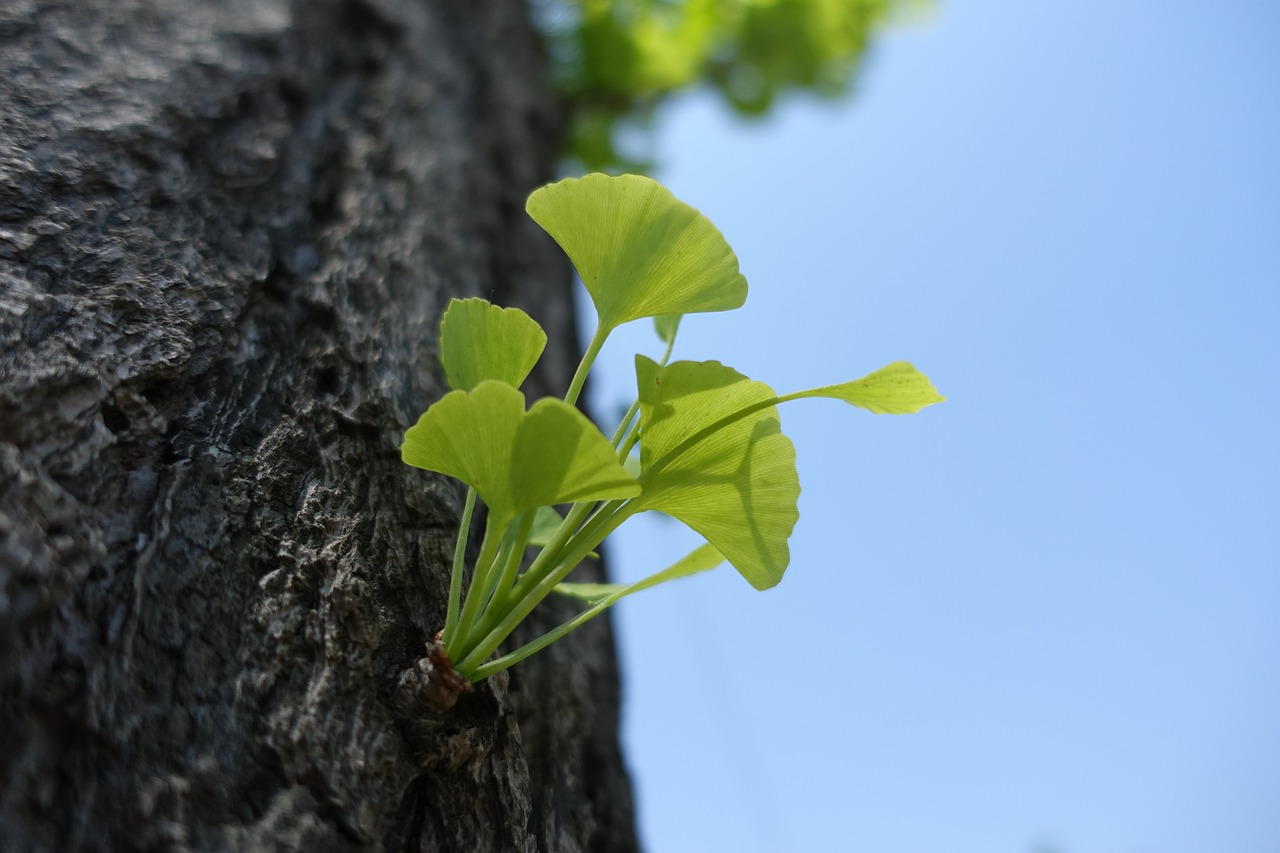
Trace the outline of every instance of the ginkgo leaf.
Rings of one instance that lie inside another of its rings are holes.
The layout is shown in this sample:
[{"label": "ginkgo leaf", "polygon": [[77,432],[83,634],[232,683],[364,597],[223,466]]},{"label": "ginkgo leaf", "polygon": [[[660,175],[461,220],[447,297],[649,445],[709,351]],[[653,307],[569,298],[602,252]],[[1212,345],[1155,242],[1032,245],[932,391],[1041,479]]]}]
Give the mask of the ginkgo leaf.
[{"label": "ginkgo leaf", "polygon": [[677,333],[682,316],[677,314],[675,315],[661,315],[654,318],[655,330],[660,339],[667,345],[671,345]]},{"label": "ginkgo leaf", "polygon": [[519,309],[498,307],[480,298],[452,299],[441,321],[440,355],[449,385],[455,390],[469,391],[485,380],[498,380],[518,388],[533,368],[545,347],[547,336],[537,322]]},{"label": "ginkgo leaf", "polygon": [[789,399],[804,397],[826,397],[838,399],[877,414],[910,414],[930,405],[944,401],[945,397],[939,394],[928,378],[908,362],[894,362],[862,378],[851,382],[823,387],[787,395]]},{"label": "ginkgo leaf", "polygon": [[[526,545],[540,548],[548,545],[565,519],[552,506],[541,506],[535,512]],[[586,556],[599,559],[599,552],[593,551]]]},{"label": "ginkgo leaf", "polygon": [[457,478],[474,487],[499,523],[504,524],[518,513],[558,503],[631,497],[639,494],[639,485],[618,463],[611,444],[588,419],[573,407],[552,398],[541,399],[525,412],[523,394],[505,383],[488,379],[469,391],[453,391],[432,405],[406,433],[401,456],[406,463]]},{"label": "ginkgo leaf", "polygon": [[624,469],[638,478],[641,473],[641,465],[639,457],[635,455],[629,455],[622,463]]},{"label": "ginkgo leaf", "polygon": [[671,566],[640,581],[631,584],[589,583],[561,583],[554,588],[554,592],[583,601],[595,607],[607,607],[626,596],[671,580],[692,575],[714,568],[724,562],[724,557],[711,543],[705,543]]},{"label": "ginkgo leaf", "polygon": [[657,182],[644,176],[591,174],[579,179],[567,179],[539,188],[528,197],[527,213],[555,239],[573,261],[595,305],[601,327],[607,330],[635,319],[663,315],[729,310],[742,306],[747,294],[747,280],[739,273],[737,257],[713,223]]},{"label": "ginkgo leaf", "polygon": [[679,362],[663,367],[642,356],[635,357],[641,409],[641,508],[658,510],[683,521],[716,547],[757,590],[771,587],[780,581],[789,561],[788,539],[798,517],[799,484],[793,444],[782,432],[776,408],[770,405],[718,429],[676,456],[671,456],[687,438],[744,408],[776,397],[770,387],[752,380],[717,362]]},{"label": "ginkgo leaf", "polygon": [[528,545],[539,547],[545,546],[551,541],[552,537],[565,519],[552,506],[542,506],[536,510],[529,533]]}]

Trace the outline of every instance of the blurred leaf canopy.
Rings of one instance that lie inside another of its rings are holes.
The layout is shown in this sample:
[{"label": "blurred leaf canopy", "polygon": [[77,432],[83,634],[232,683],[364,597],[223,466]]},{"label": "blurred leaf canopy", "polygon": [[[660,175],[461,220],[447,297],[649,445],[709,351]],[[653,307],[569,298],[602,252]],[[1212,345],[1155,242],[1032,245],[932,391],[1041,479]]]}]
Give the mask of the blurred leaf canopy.
[{"label": "blurred leaf canopy", "polygon": [[648,163],[625,152],[625,136],[647,128],[655,108],[667,95],[702,84],[717,92],[735,112],[753,117],[767,112],[780,96],[802,91],[833,99],[847,93],[853,86],[857,70],[873,32],[895,12],[924,5],[928,0],[534,0],[535,16],[548,41],[558,87],[573,115],[567,154],[588,170],[644,170]]}]

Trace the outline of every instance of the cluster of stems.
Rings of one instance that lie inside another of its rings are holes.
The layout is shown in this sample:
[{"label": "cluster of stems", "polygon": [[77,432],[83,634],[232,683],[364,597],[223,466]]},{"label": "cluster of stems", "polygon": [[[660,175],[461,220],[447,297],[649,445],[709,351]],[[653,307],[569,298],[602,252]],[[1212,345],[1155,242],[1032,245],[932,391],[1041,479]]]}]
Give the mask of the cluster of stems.
[{"label": "cluster of stems", "polygon": [[[474,488],[469,488],[455,550],[446,623],[441,639],[457,673],[472,683],[499,672],[533,654],[603,612],[613,601],[594,605],[544,635],[492,661],[486,662],[528,614],[620,525],[644,508],[643,487],[684,453],[717,432],[755,413],[828,389],[815,389],[774,396],[748,404],[692,433],[658,459],[651,461],[637,478],[643,494],[630,498],[575,503],[526,571],[520,569],[529,540],[536,510],[526,511],[507,525],[498,525],[491,514],[464,603],[461,596],[465,553],[477,496]],[[626,461],[641,438],[638,398],[623,417],[611,441],[620,464]],[[564,402],[574,405],[588,371],[604,340],[599,330],[584,356]],[[674,343],[673,335],[659,364],[666,366]]]},{"label": "cluster of stems", "polygon": [[[532,655],[600,613],[604,608],[589,608],[543,636],[493,660],[486,662],[529,613],[588,556],[596,552],[606,537],[640,509],[638,498],[576,502],[527,569],[521,570],[536,510],[529,510],[502,526],[490,514],[464,602],[462,592],[465,557],[477,496],[475,489],[469,487],[455,549],[446,621],[441,638],[456,671],[473,684]],[[638,398],[622,419],[611,441],[621,464],[628,458],[640,437]],[[576,404],[588,372],[608,335],[608,329],[598,328],[580,363],[564,399],[570,405]],[[674,341],[672,335],[661,363],[668,361]]]}]

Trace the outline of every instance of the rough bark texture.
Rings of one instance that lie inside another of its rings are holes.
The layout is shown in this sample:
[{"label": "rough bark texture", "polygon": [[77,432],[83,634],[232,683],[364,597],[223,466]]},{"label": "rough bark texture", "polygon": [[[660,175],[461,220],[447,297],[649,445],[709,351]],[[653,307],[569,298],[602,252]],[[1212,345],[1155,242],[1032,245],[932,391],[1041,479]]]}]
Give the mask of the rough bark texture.
[{"label": "rough bark texture", "polygon": [[616,744],[617,675],[604,619],[467,695],[447,718],[403,711],[394,686],[443,621],[448,567],[462,490],[399,462],[401,433],[443,389],[434,347],[439,313],[450,295],[482,295],[530,310],[555,341],[531,391],[562,391],[575,358],[568,267],[522,211],[526,192],[550,177],[559,124],[538,44],[519,0],[3,0],[0,12],[0,850],[634,850],[630,793]]}]

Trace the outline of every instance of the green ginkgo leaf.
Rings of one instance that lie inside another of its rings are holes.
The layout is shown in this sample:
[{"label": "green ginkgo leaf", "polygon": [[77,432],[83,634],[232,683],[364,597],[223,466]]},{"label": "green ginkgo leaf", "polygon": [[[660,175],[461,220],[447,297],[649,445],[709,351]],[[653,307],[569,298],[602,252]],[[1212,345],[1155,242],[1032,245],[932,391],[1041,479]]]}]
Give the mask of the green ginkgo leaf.
[{"label": "green ginkgo leaf", "polygon": [[527,213],[557,241],[573,262],[593,300],[601,327],[608,330],[634,319],[664,315],[729,310],[742,306],[747,294],[747,280],[739,273],[737,257],[711,222],[656,181],[637,175],[612,176],[591,174],[579,179],[568,179],[542,187],[528,197]]},{"label": "green ginkgo leaf", "polygon": [[637,481],[618,464],[612,445],[582,413],[561,401],[545,397],[526,412],[524,395],[506,383],[488,379],[469,391],[453,391],[432,405],[406,433],[401,456],[406,463],[457,478],[475,488],[498,524],[504,524],[520,512],[559,503],[632,497],[640,493]]},{"label": "green ginkgo leaf", "polygon": [[671,345],[677,333],[682,315],[661,315],[654,318],[655,330],[660,339],[667,345]]},{"label": "green ginkgo leaf", "polygon": [[799,485],[793,444],[782,432],[776,408],[770,405],[714,431],[676,456],[671,456],[688,437],[745,408],[776,397],[768,386],[754,381],[717,362],[679,362],[663,367],[640,355],[636,359],[641,416],[641,507],[670,514],[700,533],[758,590],[777,585],[790,560],[787,541],[798,518]]},{"label": "green ginkgo leaf", "polygon": [[608,607],[626,596],[671,580],[710,570],[721,564],[725,559],[711,543],[705,543],[671,566],[640,581],[629,584],[605,583],[560,583],[553,589],[557,593],[583,601],[594,607]]},{"label": "green ginkgo leaf", "polygon": [[[531,526],[527,545],[540,548],[548,545],[565,519],[551,506],[542,506],[537,509]],[[587,556],[598,560],[600,554],[596,551],[591,551]]]},{"label": "green ginkgo leaf", "polygon": [[470,391],[484,380],[498,380],[518,388],[533,368],[545,347],[547,337],[538,323],[522,311],[512,308],[501,308],[479,298],[452,299],[441,321],[440,355],[449,385],[455,390]]},{"label": "green ginkgo leaf", "polygon": [[564,521],[563,516],[551,506],[540,506],[536,511],[529,531],[528,546],[543,547],[550,543],[554,535]]},{"label": "green ginkgo leaf", "polygon": [[789,399],[804,397],[826,397],[838,399],[877,414],[910,414],[930,405],[944,401],[945,397],[938,393],[928,378],[908,362],[894,362],[862,378],[851,382],[823,387],[788,395]]}]

